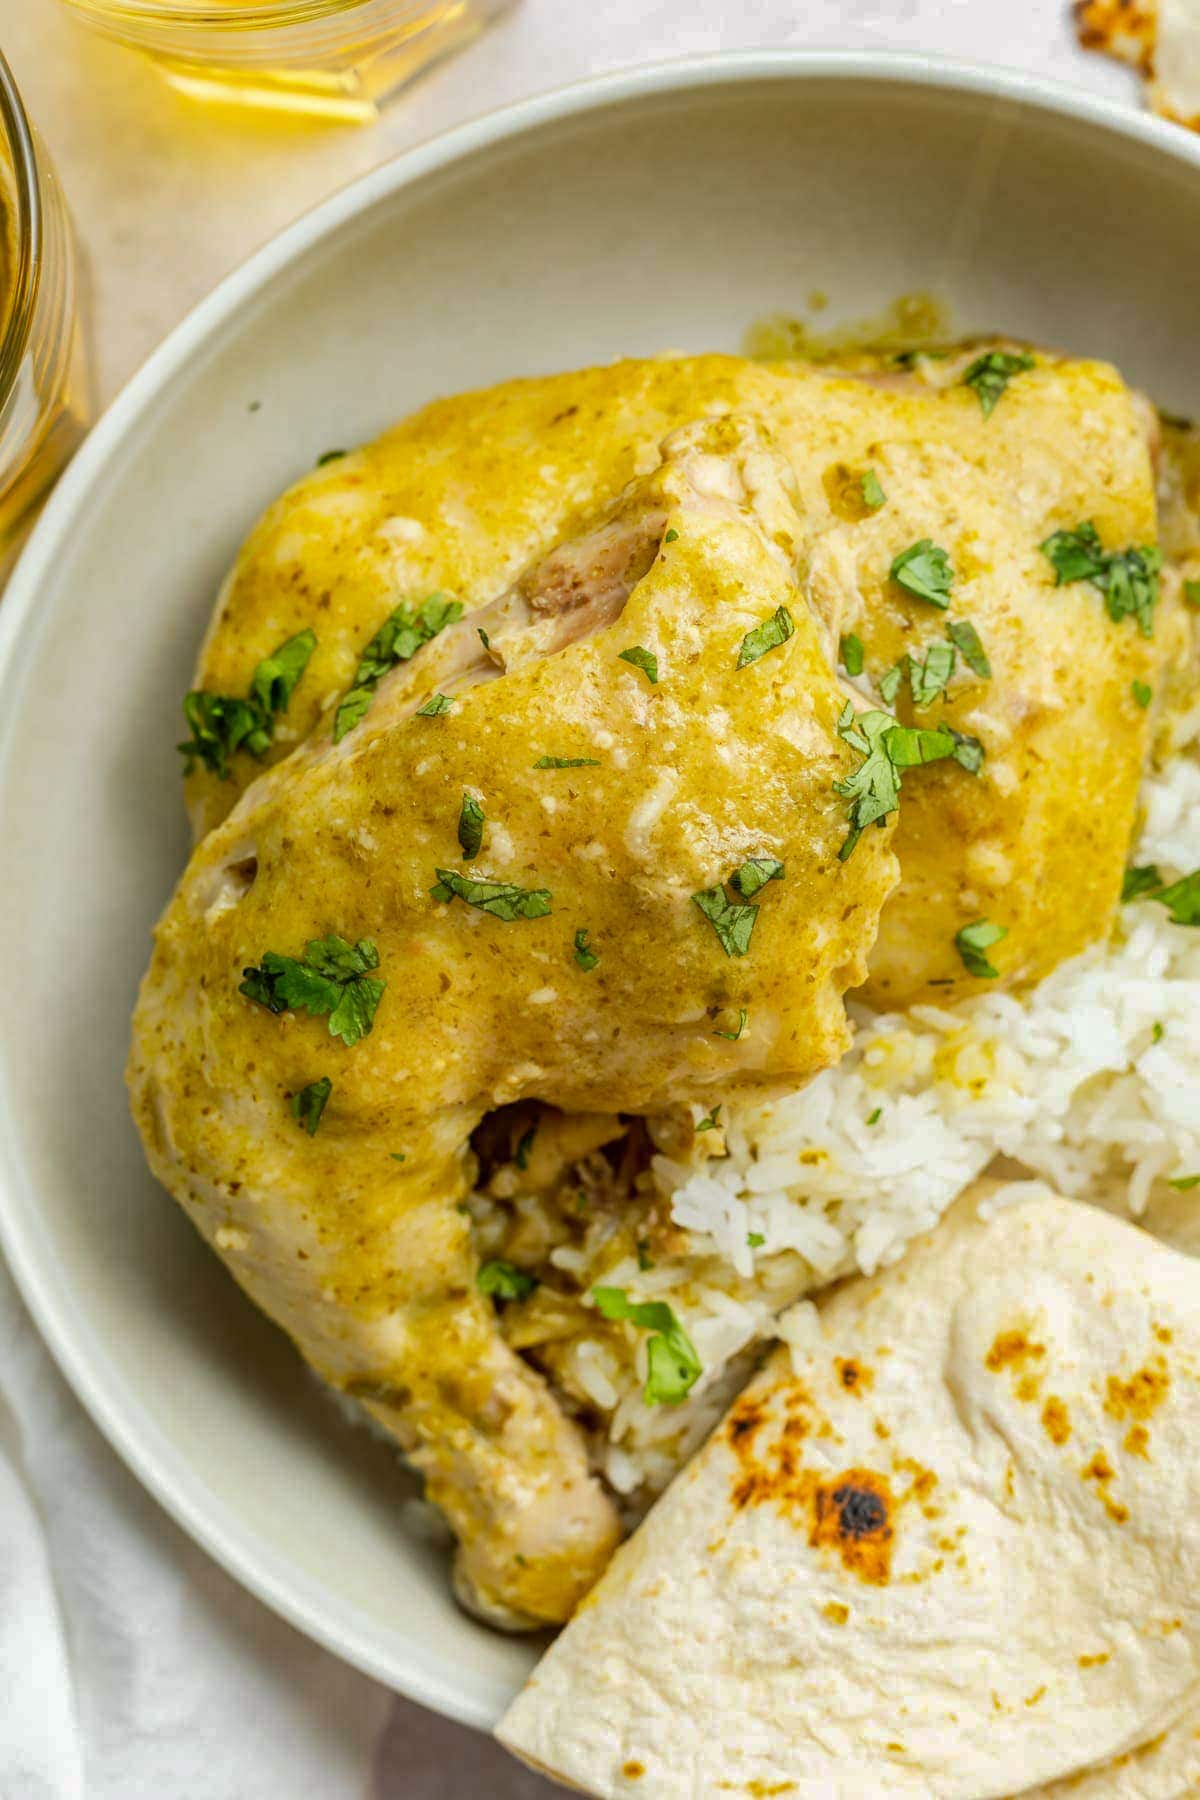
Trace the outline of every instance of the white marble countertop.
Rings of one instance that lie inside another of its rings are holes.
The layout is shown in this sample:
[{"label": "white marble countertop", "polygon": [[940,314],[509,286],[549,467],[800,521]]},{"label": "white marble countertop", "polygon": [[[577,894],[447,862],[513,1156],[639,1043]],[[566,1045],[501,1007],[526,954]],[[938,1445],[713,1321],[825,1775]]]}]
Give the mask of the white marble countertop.
[{"label": "white marble countertop", "polygon": [[[176,1530],[109,1452],[57,1377],[0,1267],[0,1497],[18,1535],[0,1571],[0,1800],[381,1800],[547,1800],[556,1791],[480,1739],[391,1696],[310,1646],[246,1596]],[[286,222],[346,181],[431,134],[512,99],[622,65],[734,47],[806,45],[919,50],[1018,67],[1138,102],[1133,76],[1075,48],[1066,0],[741,0],[526,0],[465,52],[431,72],[372,127],[319,125],[205,108],[173,94],[140,59],[83,34],[53,0],[0,0],[0,42],[60,170],[85,251],[97,396],[105,402],[176,321],[225,273]],[[50,1629],[45,1656],[32,1657],[17,1600],[26,1576]]]}]

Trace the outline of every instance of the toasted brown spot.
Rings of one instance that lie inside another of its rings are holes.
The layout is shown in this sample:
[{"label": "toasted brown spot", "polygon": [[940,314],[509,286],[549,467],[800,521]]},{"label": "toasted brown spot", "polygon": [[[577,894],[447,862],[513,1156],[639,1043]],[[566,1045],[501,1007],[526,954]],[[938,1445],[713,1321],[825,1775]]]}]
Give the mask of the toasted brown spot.
[{"label": "toasted brown spot", "polygon": [[1110,1653],[1106,1652],[1087,1655],[1079,1655],[1078,1664],[1081,1670],[1103,1665],[1110,1660]]},{"label": "toasted brown spot", "polygon": [[1157,33],[1155,0],[1077,0],[1074,8],[1077,34],[1083,48],[1106,53],[1132,65],[1144,74],[1152,74]]},{"label": "toasted brown spot", "polygon": [[893,1499],[887,1479],[875,1472],[858,1468],[849,1470],[827,1482],[814,1482],[809,1545],[836,1551],[846,1569],[868,1585],[885,1585],[890,1578],[893,1532]]},{"label": "toasted brown spot", "polygon": [[1159,1325],[1154,1326],[1154,1334],[1157,1341],[1163,1344],[1170,1344],[1173,1340],[1173,1333],[1170,1328]]},{"label": "toasted brown spot", "polygon": [[1014,1391],[1018,1400],[1024,1403],[1031,1403],[1039,1397],[1041,1384],[1039,1375],[1028,1373],[1021,1376],[1016,1383]]},{"label": "toasted brown spot", "polygon": [[1031,1342],[1024,1329],[1015,1329],[998,1334],[985,1360],[987,1368],[993,1372],[999,1372],[1004,1369],[1017,1370],[1030,1360],[1040,1359],[1045,1356],[1045,1346]]},{"label": "toasted brown spot", "polygon": [[1024,1704],[1028,1707],[1035,1705],[1043,1698],[1047,1690],[1044,1684],[1025,1699]]},{"label": "toasted brown spot", "polygon": [[635,1760],[628,1760],[623,1764],[622,1773],[627,1779],[634,1780],[641,1778],[645,1773],[644,1765],[640,1762]]},{"label": "toasted brown spot", "polygon": [[837,1358],[836,1363],[838,1378],[843,1388],[850,1392],[860,1393],[873,1385],[874,1378],[872,1370],[853,1358]]},{"label": "toasted brown spot", "polygon": [[1144,1367],[1127,1378],[1109,1376],[1106,1385],[1105,1412],[1113,1419],[1147,1420],[1165,1402],[1170,1386],[1170,1377],[1164,1358],[1156,1356]]},{"label": "toasted brown spot", "polygon": [[795,1784],[790,1781],[775,1783],[768,1783],[755,1779],[748,1784],[745,1791],[756,1800],[770,1800],[770,1797],[795,1791]]},{"label": "toasted brown spot", "polygon": [[760,1398],[742,1398],[731,1410],[726,1423],[726,1437],[735,1450],[747,1449],[751,1446],[754,1436],[765,1421],[768,1411]]},{"label": "toasted brown spot", "polygon": [[1103,1450],[1098,1450],[1090,1461],[1081,1471],[1081,1478],[1085,1480],[1093,1480],[1100,1484],[1107,1483],[1114,1478],[1115,1472]]},{"label": "toasted brown spot", "polygon": [[823,1616],[833,1624],[840,1626],[845,1625],[849,1617],[849,1608],[841,1602],[829,1602],[822,1608]]},{"label": "toasted brown spot", "polygon": [[1137,1456],[1145,1460],[1150,1460],[1148,1451],[1149,1439],[1149,1433],[1143,1424],[1132,1425],[1125,1438],[1123,1447],[1127,1454]]},{"label": "toasted brown spot", "polygon": [[1064,1445],[1071,1437],[1071,1426],[1066,1405],[1058,1396],[1048,1396],[1042,1411],[1042,1424],[1051,1441],[1058,1446]]}]

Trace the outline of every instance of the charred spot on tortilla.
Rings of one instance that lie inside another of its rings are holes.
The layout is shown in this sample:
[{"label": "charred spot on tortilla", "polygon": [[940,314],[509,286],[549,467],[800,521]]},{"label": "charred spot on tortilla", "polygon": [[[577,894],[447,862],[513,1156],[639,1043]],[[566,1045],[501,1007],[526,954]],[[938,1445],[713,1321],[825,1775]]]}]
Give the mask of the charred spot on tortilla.
[{"label": "charred spot on tortilla", "polygon": [[868,1585],[885,1585],[890,1580],[893,1528],[894,1499],[887,1479],[875,1471],[853,1468],[827,1482],[814,1484],[810,1546],[837,1551],[846,1570]]},{"label": "charred spot on tortilla", "polygon": [[749,1447],[755,1434],[764,1424],[767,1414],[762,1398],[755,1396],[739,1400],[731,1410],[726,1423],[726,1434],[732,1446],[736,1448],[743,1446]]},{"label": "charred spot on tortilla", "polygon": [[873,1371],[855,1358],[836,1358],[835,1363],[840,1384],[846,1391],[860,1394],[873,1385],[874,1377]]},{"label": "charred spot on tortilla", "polygon": [[1156,1355],[1149,1364],[1125,1378],[1111,1375],[1107,1378],[1104,1411],[1119,1422],[1127,1419],[1145,1422],[1166,1400],[1170,1385],[1170,1376],[1164,1359]]},{"label": "charred spot on tortilla", "polygon": [[1017,1328],[998,1333],[985,1359],[986,1367],[995,1374],[1005,1369],[1019,1371],[1028,1361],[1044,1358],[1045,1346],[1032,1341],[1024,1328]]},{"label": "charred spot on tortilla", "polygon": [[1066,1405],[1059,1397],[1052,1395],[1047,1398],[1041,1414],[1043,1427],[1053,1443],[1061,1447],[1069,1441],[1072,1429]]}]

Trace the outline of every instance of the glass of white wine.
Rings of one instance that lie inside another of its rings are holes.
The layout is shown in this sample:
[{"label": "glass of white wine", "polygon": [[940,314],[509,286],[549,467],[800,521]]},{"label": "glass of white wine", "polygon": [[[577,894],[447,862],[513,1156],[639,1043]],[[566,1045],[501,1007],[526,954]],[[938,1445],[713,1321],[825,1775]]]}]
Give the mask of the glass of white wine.
[{"label": "glass of white wine", "polygon": [[0,574],[5,570],[26,522],[84,435],[89,417],[87,372],[77,309],[78,293],[74,241],[62,191],[42,145],[30,125],[8,65],[0,55]]},{"label": "glass of white wine", "polygon": [[173,84],[193,96],[355,120],[370,119],[399,88],[437,59],[465,44],[513,0],[64,0],[75,15],[101,33],[147,54]]}]

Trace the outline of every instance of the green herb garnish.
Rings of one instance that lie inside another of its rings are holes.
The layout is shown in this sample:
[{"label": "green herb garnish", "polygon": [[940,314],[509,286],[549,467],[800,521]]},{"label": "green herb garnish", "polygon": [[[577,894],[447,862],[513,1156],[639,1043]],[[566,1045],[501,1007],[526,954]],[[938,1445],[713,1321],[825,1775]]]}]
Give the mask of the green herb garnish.
[{"label": "green herb garnish", "polygon": [[867,1126],[874,1126],[878,1121],[882,1115],[882,1106],[877,1106],[869,1116],[866,1121]]},{"label": "green herb garnish", "polygon": [[763,1246],[766,1241],[765,1235],[759,1232],[748,1232],[746,1240],[747,1246],[753,1249],[756,1249]]},{"label": "green herb garnish", "polygon": [[482,644],[485,649],[490,649],[490,638],[488,633],[483,627],[476,627],[477,634]]},{"label": "green herb garnish", "polygon": [[663,1302],[634,1303],[629,1300],[625,1291],[616,1287],[597,1286],[592,1289],[592,1297],[601,1315],[608,1320],[626,1321],[653,1333],[647,1344],[648,1372],[643,1396],[647,1404],[677,1404],[684,1400],[702,1372],[702,1365],[692,1342],[670,1306]]},{"label": "green herb garnish", "polygon": [[732,874],[729,883],[745,900],[749,900],[770,881],[784,880],[785,865],[776,858],[759,855],[751,857]]},{"label": "green herb garnish", "polygon": [[641,646],[634,646],[619,653],[619,659],[625,661],[643,672],[651,684],[658,684],[658,660],[655,654]]},{"label": "green herb garnish", "polygon": [[732,1042],[739,1041],[743,1035],[748,1018],[747,1010],[743,1008],[739,1010],[737,1031],[730,1032],[721,1030],[714,1030],[714,1035]]},{"label": "green herb garnish", "polygon": [[457,831],[458,840],[465,860],[473,860],[478,854],[482,846],[485,817],[484,808],[477,798],[464,790],[462,799]]},{"label": "green herb garnish", "polygon": [[855,677],[861,674],[864,666],[864,648],[860,639],[854,634],[847,634],[840,639],[839,657],[849,676]]},{"label": "green herb garnish", "polygon": [[878,689],[881,697],[889,708],[894,703],[908,666],[908,657],[903,657],[888,669],[878,682]]},{"label": "green herb garnish", "polygon": [[591,972],[599,962],[599,956],[589,946],[590,931],[581,927],[575,931],[573,951],[574,960],[584,972]]},{"label": "green herb garnish", "polygon": [[437,717],[448,713],[452,710],[453,702],[449,697],[440,692],[436,692],[417,709],[415,716],[420,717]]},{"label": "green herb garnish", "polygon": [[645,1238],[639,1238],[636,1243],[636,1251],[639,1270],[643,1272],[650,1270],[655,1266],[653,1261],[649,1255],[649,1240]]},{"label": "green herb garnish", "polygon": [[321,467],[345,457],[348,453],[345,449],[333,449],[325,452],[317,458],[315,467]]},{"label": "green herb garnish", "polygon": [[1056,587],[1087,579],[1103,596],[1108,617],[1116,624],[1128,616],[1133,616],[1142,635],[1148,639],[1153,633],[1153,617],[1159,594],[1160,551],[1154,546],[1143,546],[1120,552],[1105,551],[1093,522],[1085,520],[1073,530],[1058,530],[1039,545],[1054,569]]},{"label": "green herb garnish", "polygon": [[956,661],[956,650],[952,644],[935,642],[929,645],[923,660],[918,660],[910,655],[907,660],[910,685],[914,706],[921,708],[927,707],[944,692],[954,672]]},{"label": "green herb garnish", "polygon": [[1187,1191],[1200,1185],[1200,1173],[1170,1179],[1169,1184],[1172,1188],[1182,1191]]},{"label": "green herb garnish", "polygon": [[522,1135],[517,1144],[514,1156],[515,1167],[521,1172],[525,1172],[528,1167],[530,1153],[537,1134],[537,1123],[530,1125]]},{"label": "green herb garnish", "polygon": [[600,766],[599,760],[585,757],[577,757],[573,758],[543,755],[532,765],[536,769],[557,769]]},{"label": "green herb garnish", "polygon": [[244,969],[239,992],[276,1015],[291,1009],[315,1017],[329,1015],[329,1032],[350,1048],[369,1033],[387,982],[370,974],[380,965],[375,943],[363,938],[353,945],[337,935],[308,941],[303,959],[295,959],[269,951],[264,954],[260,966]]},{"label": "green herb garnish", "polygon": [[969,974],[979,978],[996,979],[999,973],[987,957],[986,951],[1008,935],[1008,929],[995,924],[986,919],[981,919],[963,927],[955,934],[955,944],[964,966]]},{"label": "green herb garnish", "polygon": [[721,1104],[717,1104],[706,1116],[695,1125],[696,1133],[719,1129],[719,1114],[721,1110]]},{"label": "green herb garnish", "polygon": [[500,1259],[492,1259],[482,1264],[477,1273],[476,1286],[482,1294],[504,1302],[522,1301],[527,1298],[538,1285],[538,1278],[507,1261]]},{"label": "green herb garnish", "polygon": [[[441,592],[429,596],[415,611],[404,602],[395,608],[369,642],[362,653],[351,689],[338,706],[334,719],[333,740],[336,744],[364,717],[370,706],[375,687],[392,668],[409,660],[427,643],[463,615],[461,602],[448,600]],[[448,710],[448,702],[437,710]]]},{"label": "green herb garnish", "polygon": [[979,400],[984,417],[988,418],[1014,375],[1034,369],[1036,365],[1033,357],[1025,353],[1018,354],[1002,351],[991,351],[979,357],[968,368],[961,379],[963,385],[973,388]]},{"label": "green herb garnish", "polygon": [[1148,708],[1152,700],[1153,692],[1151,685],[1136,679],[1131,682],[1131,693],[1137,705],[1143,709]]},{"label": "green herb garnish", "polygon": [[693,903],[709,921],[726,955],[730,957],[740,957],[747,954],[758,913],[757,906],[729,900],[723,886],[719,885],[691,896]]},{"label": "green herb garnish", "polygon": [[769,618],[750,630],[745,636],[740,647],[736,667],[740,669],[755,662],[772,650],[781,646],[793,635],[795,627],[792,617],[786,606],[780,605]]},{"label": "green herb garnish", "polygon": [[509,922],[519,919],[531,920],[545,916],[551,911],[551,892],[545,889],[527,890],[514,884],[466,877],[456,871],[437,868],[437,884],[429,891],[434,899],[446,903],[458,898],[498,919]]},{"label": "green herb garnish", "polygon": [[1200,609],[1200,581],[1194,580],[1186,580],[1183,584],[1183,597],[1186,605],[1194,609]]},{"label": "green herb garnish", "polygon": [[1157,865],[1128,866],[1124,873],[1120,899],[1122,903],[1128,903],[1160,889],[1164,885]]},{"label": "green herb garnish", "polygon": [[305,1086],[291,1097],[290,1106],[293,1116],[310,1136],[314,1136],[319,1126],[324,1109],[332,1091],[332,1081],[326,1076]]},{"label": "green herb garnish", "polygon": [[991,666],[976,629],[970,621],[956,620],[947,623],[947,634],[969,667],[981,678],[988,679],[992,676]]},{"label": "green herb garnish", "polygon": [[291,695],[304,672],[318,641],[309,628],[288,639],[256,666],[247,698],[241,699],[194,689],[186,695],[182,706],[192,739],[177,746],[186,759],[185,774],[190,774],[197,760],[221,779],[229,778],[229,759],[241,748],[260,759],[273,740],[275,716],[287,710]]},{"label": "green herb garnish", "polygon": [[677,540],[679,536],[679,532],[673,528],[669,528],[664,537],[664,543],[669,544]]},{"label": "green herb garnish", "polygon": [[890,578],[912,595],[944,610],[948,608],[954,573],[947,552],[928,539],[921,539],[895,557],[889,569]]},{"label": "green herb garnish", "polygon": [[849,815],[851,829],[839,852],[840,861],[849,859],[864,829],[871,824],[879,825],[897,808],[903,770],[951,758],[972,773],[977,773],[983,762],[983,746],[977,739],[959,733],[944,724],[933,730],[898,725],[890,713],[874,710],[856,714],[852,702],[847,703],[838,721],[837,732],[864,760],[850,776],[834,784],[834,791],[850,802]]},{"label": "green herb garnish", "polygon": [[865,471],[860,479],[860,486],[863,502],[872,511],[878,510],[886,503],[886,495],[873,468]]},{"label": "green herb garnish", "polygon": [[1200,926],[1200,868],[1175,883],[1162,888],[1149,897],[1168,908],[1175,924],[1192,927]]}]

